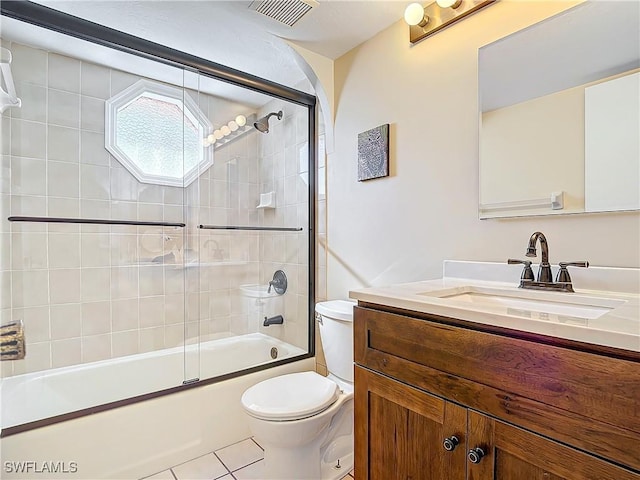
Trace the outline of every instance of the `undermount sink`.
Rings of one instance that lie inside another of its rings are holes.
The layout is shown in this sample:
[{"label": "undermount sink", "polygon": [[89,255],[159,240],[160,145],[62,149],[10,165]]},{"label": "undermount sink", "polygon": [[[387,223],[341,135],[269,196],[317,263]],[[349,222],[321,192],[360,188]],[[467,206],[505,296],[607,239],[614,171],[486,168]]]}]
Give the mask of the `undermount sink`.
[{"label": "undermount sink", "polygon": [[593,320],[624,304],[625,300],[566,293],[527,291],[474,286],[465,286],[455,288],[429,292],[419,293],[424,296],[450,300],[470,307],[474,306],[505,309],[507,314],[548,319],[552,316],[567,317]]}]

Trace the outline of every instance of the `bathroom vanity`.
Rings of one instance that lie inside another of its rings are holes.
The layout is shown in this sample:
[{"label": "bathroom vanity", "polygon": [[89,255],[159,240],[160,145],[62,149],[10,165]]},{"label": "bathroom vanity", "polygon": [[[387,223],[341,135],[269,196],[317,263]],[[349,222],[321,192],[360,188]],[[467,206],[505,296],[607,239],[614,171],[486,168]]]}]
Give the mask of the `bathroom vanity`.
[{"label": "bathroom vanity", "polygon": [[351,296],[358,300],[354,321],[356,470],[359,480],[395,479],[508,480],[533,479],[640,480],[640,323],[639,294],[580,291],[572,293],[524,292],[515,285],[471,279],[445,278],[438,280],[351,292]]}]

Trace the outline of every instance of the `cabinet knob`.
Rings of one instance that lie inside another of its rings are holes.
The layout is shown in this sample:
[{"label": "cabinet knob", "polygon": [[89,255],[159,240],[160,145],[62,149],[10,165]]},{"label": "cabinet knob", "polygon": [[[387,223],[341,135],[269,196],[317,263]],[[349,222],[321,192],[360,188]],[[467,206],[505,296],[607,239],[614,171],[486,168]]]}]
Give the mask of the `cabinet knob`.
[{"label": "cabinet knob", "polygon": [[478,464],[485,455],[485,453],[483,449],[479,447],[477,447],[470,450],[469,450],[468,454],[468,458],[471,463]]},{"label": "cabinet knob", "polygon": [[444,439],[443,444],[443,446],[446,451],[452,451],[456,448],[459,443],[459,439],[454,435]]}]

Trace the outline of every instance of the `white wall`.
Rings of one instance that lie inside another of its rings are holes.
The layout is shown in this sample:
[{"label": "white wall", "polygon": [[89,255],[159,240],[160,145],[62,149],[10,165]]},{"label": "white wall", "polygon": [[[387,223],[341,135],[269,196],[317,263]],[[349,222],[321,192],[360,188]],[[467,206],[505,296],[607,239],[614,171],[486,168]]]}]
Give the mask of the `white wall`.
[{"label": "white wall", "polygon": [[[640,213],[578,215],[500,220],[478,220],[478,120],[477,57],[478,48],[572,6],[571,2],[498,2],[455,25],[413,46],[408,42],[408,28],[401,20],[337,60],[335,65],[336,95],[335,152],[328,158],[328,298],[346,297],[352,288],[440,277],[443,259],[504,261],[510,257],[524,257],[527,239],[536,230],[544,231],[549,241],[551,262],[585,259],[596,265],[640,267]],[[357,134],[383,123],[391,123],[391,154],[390,177],[361,183],[357,182],[356,162]]]}]

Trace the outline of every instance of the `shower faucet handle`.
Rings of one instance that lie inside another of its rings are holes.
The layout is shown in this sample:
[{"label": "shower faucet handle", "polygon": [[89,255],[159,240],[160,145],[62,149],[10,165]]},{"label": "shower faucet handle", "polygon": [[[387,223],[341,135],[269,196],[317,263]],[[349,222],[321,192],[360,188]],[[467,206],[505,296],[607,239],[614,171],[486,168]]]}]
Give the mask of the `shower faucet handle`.
[{"label": "shower faucet handle", "polygon": [[269,285],[267,293],[271,293],[272,287],[279,296],[285,293],[287,289],[288,283],[286,275],[283,270],[277,270],[273,276],[273,280],[269,281]]}]

